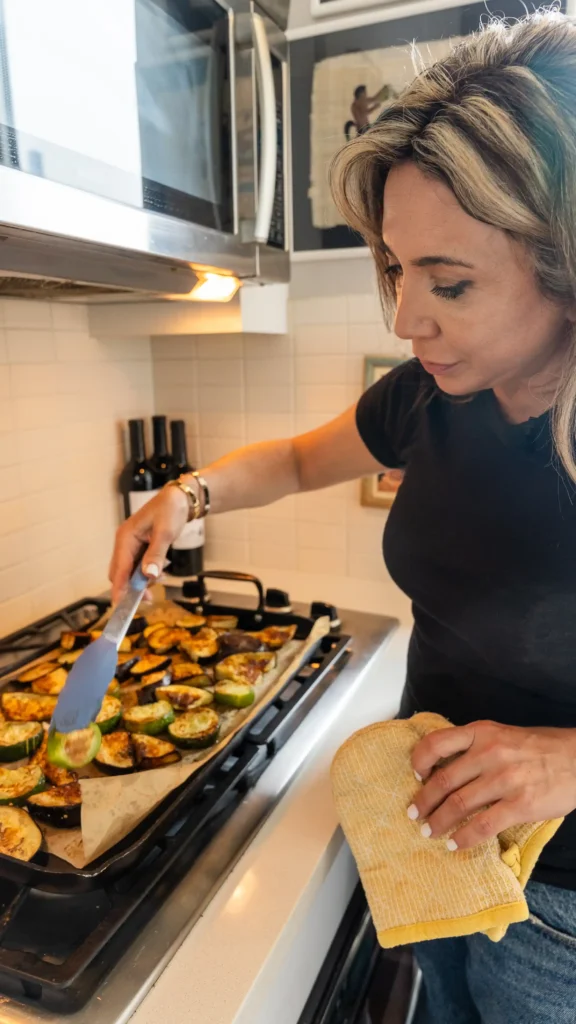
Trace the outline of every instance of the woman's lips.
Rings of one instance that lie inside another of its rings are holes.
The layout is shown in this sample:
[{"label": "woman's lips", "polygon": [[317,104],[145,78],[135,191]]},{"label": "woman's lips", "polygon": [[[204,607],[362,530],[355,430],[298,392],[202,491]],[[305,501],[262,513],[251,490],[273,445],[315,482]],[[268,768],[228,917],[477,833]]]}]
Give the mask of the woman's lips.
[{"label": "woman's lips", "polygon": [[421,363],[426,372],[434,376],[439,376],[447,374],[458,366],[459,366],[459,362],[449,363],[451,364],[443,363],[439,363],[427,361],[420,359]]}]

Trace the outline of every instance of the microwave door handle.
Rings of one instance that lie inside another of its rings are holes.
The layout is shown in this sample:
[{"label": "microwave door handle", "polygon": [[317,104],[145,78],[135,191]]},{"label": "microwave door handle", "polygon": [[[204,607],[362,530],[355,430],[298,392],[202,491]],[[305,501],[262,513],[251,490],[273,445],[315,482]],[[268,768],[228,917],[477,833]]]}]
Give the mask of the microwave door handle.
[{"label": "microwave door handle", "polygon": [[257,78],[260,108],[261,146],[259,176],[259,191],[254,236],[256,241],[267,243],[270,231],[275,193],[277,166],[277,143],[276,102],[271,53],[268,41],[264,19],[257,13],[252,14]]}]

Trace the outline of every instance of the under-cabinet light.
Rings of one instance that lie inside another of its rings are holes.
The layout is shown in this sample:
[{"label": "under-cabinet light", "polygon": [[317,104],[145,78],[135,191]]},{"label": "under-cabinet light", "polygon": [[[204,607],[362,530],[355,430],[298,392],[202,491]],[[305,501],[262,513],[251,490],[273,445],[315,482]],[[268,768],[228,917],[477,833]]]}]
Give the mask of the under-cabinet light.
[{"label": "under-cabinet light", "polygon": [[235,276],[228,276],[212,273],[200,273],[198,281],[188,296],[190,300],[197,301],[220,302],[228,302],[234,297],[240,287],[241,282]]}]

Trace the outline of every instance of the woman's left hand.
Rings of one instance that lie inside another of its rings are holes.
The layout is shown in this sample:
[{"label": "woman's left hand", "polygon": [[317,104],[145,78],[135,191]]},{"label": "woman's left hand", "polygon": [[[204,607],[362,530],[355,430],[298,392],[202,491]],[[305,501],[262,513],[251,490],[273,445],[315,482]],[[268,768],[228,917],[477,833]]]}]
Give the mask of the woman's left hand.
[{"label": "woman's left hand", "polygon": [[[425,782],[408,812],[410,817],[423,822],[423,833],[438,837],[457,829],[451,837],[459,849],[470,848],[514,825],[560,817],[576,808],[576,729],[512,727],[489,721],[477,721],[466,726],[443,729],[430,733],[416,745],[412,758],[413,769]],[[455,759],[430,774],[437,762],[455,755]]]}]

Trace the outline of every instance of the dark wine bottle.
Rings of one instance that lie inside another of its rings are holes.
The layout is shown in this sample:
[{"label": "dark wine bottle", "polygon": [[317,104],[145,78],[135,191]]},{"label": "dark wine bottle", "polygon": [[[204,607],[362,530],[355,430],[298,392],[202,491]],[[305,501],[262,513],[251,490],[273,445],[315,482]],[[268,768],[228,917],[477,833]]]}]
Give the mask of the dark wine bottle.
[{"label": "dark wine bottle", "polygon": [[[204,519],[192,521],[186,525],[178,538],[170,548],[167,556],[170,561],[168,572],[175,576],[196,576],[203,568],[203,555],[205,536]],[[171,449],[173,462],[175,469],[175,477],[193,471],[188,461],[185,427],[184,420],[171,421],[170,427],[171,433]]]},{"label": "dark wine bottle", "polygon": [[130,454],[129,459],[122,471],[119,480],[120,491],[123,499],[124,513],[127,518],[145,504],[155,494],[153,475],[145,456],[144,431],[144,421],[140,419],[130,419],[129,424],[129,434]]},{"label": "dark wine bottle", "polygon": [[153,454],[149,460],[149,464],[152,471],[154,487],[159,490],[170,480],[178,476],[173,459],[168,450],[166,416],[157,415],[152,417],[153,431]]}]

